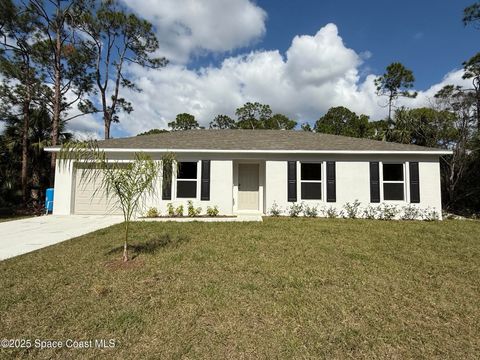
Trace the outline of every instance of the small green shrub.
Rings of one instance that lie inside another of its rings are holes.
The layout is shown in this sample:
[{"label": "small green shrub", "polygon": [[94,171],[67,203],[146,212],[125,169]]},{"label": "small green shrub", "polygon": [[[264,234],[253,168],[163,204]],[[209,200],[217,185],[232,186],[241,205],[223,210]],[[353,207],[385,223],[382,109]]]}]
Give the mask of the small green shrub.
[{"label": "small green shrub", "polygon": [[281,215],[282,211],[278,204],[274,201],[270,210],[270,215],[274,217],[277,217]]},{"label": "small green shrub", "polygon": [[[192,201],[190,199],[188,202],[188,210],[187,208],[188,216],[191,217],[198,217],[200,214],[202,209],[200,208],[202,207],[195,208]],[[183,208],[182,211],[183,213]]]},{"label": "small green shrub", "polygon": [[436,221],[440,219],[440,215],[439,214],[436,210],[437,209],[433,208],[427,207],[429,208],[425,209],[422,215],[423,220],[428,221]]},{"label": "small green shrub", "polygon": [[357,198],[353,203],[351,203],[347,202],[344,206],[345,212],[344,216],[345,218],[356,219],[359,217],[360,210],[360,206],[361,204]]},{"label": "small green shrub", "polygon": [[303,208],[302,204],[299,204],[293,203],[288,210],[289,216],[292,217],[298,217],[302,211],[303,209]]},{"label": "small green shrub", "polygon": [[149,208],[145,215],[145,217],[150,218],[155,218],[159,216],[160,214],[157,208],[153,207]]},{"label": "small green shrub", "polygon": [[183,217],[184,213],[184,207],[183,205],[179,205],[175,210],[175,216],[182,217]]},{"label": "small green shrub", "polygon": [[396,205],[391,205],[383,203],[379,208],[378,215],[378,219],[383,220],[390,220],[394,219],[399,212],[399,210]]},{"label": "small green shrub", "polygon": [[172,203],[168,203],[167,206],[167,210],[168,216],[173,217],[175,216],[175,209]]},{"label": "small green shrub", "polygon": [[364,218],[372,220],[377,218],[378,211],[379,213],[378,207],[370,205],[363,210],[363,216]]},{"label": "small green shrub", "polygon": [[216,205],[212,207],[208,206],[206,212],[209,217],[214,217],[218,216],[219,213],[218,206],[217,207]]},{"label": "small green shrub", "polygon": [[403,208],[403,211],[401,217],[402,220],[416,220],[420,218],[421,216],[421,210],[417,207],[410,204]]},{"label": "small green shrub", "polygon": [[331,206],[330,207],[323,210],[323,212],[327,218],[331,218],[332,219],[336,218],[341,217],[343,213],[342,211],[338,212],[337,209]]},{"label": "small green shrub", "polygon": [[312,206],[304,205],[303,210],[304,215],[308,217],[317,217],[319,212],[317,206]]}]

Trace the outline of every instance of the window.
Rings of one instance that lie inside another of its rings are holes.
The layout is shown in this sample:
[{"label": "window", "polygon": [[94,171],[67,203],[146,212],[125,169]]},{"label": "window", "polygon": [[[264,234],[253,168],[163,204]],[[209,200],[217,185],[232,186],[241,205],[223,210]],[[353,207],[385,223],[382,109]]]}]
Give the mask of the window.
[{"label": "window", "polygon": [[196,198],[197,188],[197,162],[179,162],[179,168],[177,178],[177,198]]},{"label": "window", "polygon": [[404,173],[404,164],[400,163],[396,164],[389,164],[383,163],[383,184],[384,200],[404,200],[404,190],[405,186]]},{"label": "window", "polygon": [[322,197],[322,163],[301,163],[301,198],[304,200],[320,200]]}]

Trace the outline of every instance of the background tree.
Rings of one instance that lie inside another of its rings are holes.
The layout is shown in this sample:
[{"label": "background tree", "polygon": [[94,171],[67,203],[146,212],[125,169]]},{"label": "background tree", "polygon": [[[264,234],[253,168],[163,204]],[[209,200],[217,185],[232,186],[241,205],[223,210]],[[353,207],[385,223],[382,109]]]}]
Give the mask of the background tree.
[{"label": "background tree", "polygon": [[477,129],[480,130],[480,53],[478,53],[467,61],[463,63],[464,70],[463,79],[471,79],[474,93],[476,101],[475,100],[476,108],[476,115]]},{"label": "background tree", "polygon": [[164,164],[169,169],[174,159],[174,154],[165,154],[160,161],[153,161],[150,156],[143,153],[136,153],[133,161],[127,163],[110,161],[104,152],[99,149],[96,142],[76,142],[63,145],[59,155],[61,166],[68,166],[71,161],[84,161],[93,165],[91,171],[85,172],[80,181],[86,183],[100,179],[99,185],[92,196],[99,192],[103,192],[108,199],[112,199],[115,205],[121,208],[124,218],[124,242],[122,259],[125,263],[129,260],[128,253],[129,227],[132,219],[142,207],[146,197],[156,195],[157,187],[156,178],[160,178],[169,183],[172,173],[163,173]]},{"label": "background tree", "polygon": [[301,130],[308,132],[312,132],[313,130],[310,124],[308,123],[303,123],[301,126]]},{"label": "background tree", "polygon": [[111,124],[119,122],[118,112],[123,111],[129,114],[133,109],[132,104],[119,95],[121,87],[140,91],[125,68],[126,63],[133,63],[147,68],[158,69],[167,65],[167,60],[162,57],[153,57],[154,53],[158,50],[159,44],[153,29],[152,24],[127,11],[125,7],[113,0],[99,2],[91,1],[92,6],[85,11],[83,6],[79,7],[78,11],[81,15],[78,19],[74,19],[74,22],[88,38],[94,50],[95,61],[93,74],[95,81],[96,87],[100,94],[101,108],[95,110],[103,113],[104,127],[104,138],[109,140]]},{"label": "background tree", "polygon": [[236,122],[233,119],[226,115],[218,115],[210,122],[209,127],[211,129],[233,129],[237,128]]},{"label": "background tree", "polygon": [[394,101],[400,97],[414,98],[417,96],[417,92],[412,92],[409,90],[413,88],[415,79],[412,71],[404,67],[401,63],[395,62],[386,67],[386,71],[383,75],[375,79],[375,83],[377,95],[382,96],[386,96],[388,100],[387,104],[388,108],[388,119],[391,120],[391,114]]},{"label": "background tree", "polygon": [[176,116],[176,120],[169,123],[168,122],[168,126],[174,131],[185,130],[198,129],[200,128],[199,123],[196,121],[194,116],[190,114],[186,113],[181,113]]},{"label": "background tree", "polygon": [[257,102],[254,103],[248,102],[241,107],[236,109],[235,113],[237,117],[237,124],[238,128],[245,129],[260,129],[264,128],[265,121],[272,117],[272,111],[269,105],[261,104]]},{"label": "background tree", "polygon": [[[44,194],[43,190],[49,186],[50,165],[50,157],[48,153],[44,151],[45,147],[50,146],[51,142],[50,136],[52,123],[48,110],[40,108],[35,108],[31,110],[28,137],[28,158],[30,159],[28,168],[29,180],[28,184],[30,191],[29,198],[32,202],[24,203],[24,208],[30,209],[31,204],[33,206],[32,210],[38,210]],[[11,116],[5,119],[5,127],[3,133],[0,137],[0,141],[3,147],[0,153],[0,167],[8,178],[2,183],[7,186],[3,187],[4,191],[0,190],[0,196],[4,201],[0,201],[1,203],[16,207],[23,202],[19,197],[21,186],[18,175],[21,169],[23,120],[22,116]],[[72,139],[72,134],[64,131],[65,123],[61,122],[59,130],[59,142],[68,141]],[[0,170],[0,178],[2,175],[2,170]]]},{"label": "background tree", "polygon": [[369,118],[363,114],[359,116],[345,107],[342,106],[338,107],[334,107],[329,109],[327,113],[323,116],[315,123],[314,130],[315,132],[355,137],[368,137],[373,134],[369,122]]},{"label": "background tree", "polygon": [[137,136],[141,136],[148,135],[164,133],[168,132],[167,130],[163,129],[152,129],[138,134],[137,135]]},{"label": "background tree", "polygon": [[455,117],[452,112],[445,110],[438,110],[431,108],[425,108],[407,109],[402,107],[396,110],[394,116],[395,127],[389,132],[386,140],[400,143],[413,144],[421,146],[434,147],[449,148],[455,140],[456,133],[455,126]]},{"label": "background tree", "polygon": [[44,93],[42,84],[32,59],[32,44],[35,40],[38,22],[34,14],[14,5],[10,0],[4,0],[0,2],[2,9],[0,16],[0,73],[3,78],[0,87],[0,117],[4,119],[22,117],[21,131],[18,135],[21,139],[21,169],[20,173],[22,198],[24,204],[28,202],[28,190],[29,146],[28,142],[32,108],[36,102],[40,102]]},{"label": "background tree", "polygon": [[465,8],[464,11],[463,19],[462,20],[465,26],[472,24],[476,27],[478,28],[480,24],[480,3],[478,2],[477,2]]},{"label": "background tree", "polygon": [[270,129],[293,130],[297,124],[298,123],[294,120],[289,119],[288,117],[282,114],[275,114],[271,117],[264,120],[263,128],[268,129]]},{"label": "background tree", "polygon": [[[93,73],[89,70],[93,67],[94,55],[92,47],[84,38],[79,35],[78,29],[74,24],[73,20],[80,16],[78,11],[88,5],[84,0],[72,0],[67,2],[60,0],[51,0],[45,3],[41,0],[30,0],[27,4],[25,10],[31,13],[38,21],[39,40],[33,48],[33,53],[41,71],[44,83],[52,90],[47,102],[52,119],[51,145],[56,146],[59,142],[59,126],[62,121],[67,121],[94,110],[86,97],[93,89]],[[51,153],[51,186],[53,183],[55,168],[55,154]],[[80,113],[66,115],[66,111],[76,104],[79,104]]]},{"label": "background tree", "polygon": [[[455,208],[457,204],[461,201],[463,196],[459,190],[459,185],[468,168],[469,160],[472,155],[472,145],[477,133],[474,125],[475,121],[475,99],[470,92],[466,92],[459,86],[447,85],[438,92],[435,96],[437,108],[443,111],[450,112],[454,118],[450,140],[444,142],[443,146],[453,151],[452,155],[442,157],[442,185],[444,188],[444,198],[447,208]],[[478,152],[478,149],[473,148],[474,152]]]}]

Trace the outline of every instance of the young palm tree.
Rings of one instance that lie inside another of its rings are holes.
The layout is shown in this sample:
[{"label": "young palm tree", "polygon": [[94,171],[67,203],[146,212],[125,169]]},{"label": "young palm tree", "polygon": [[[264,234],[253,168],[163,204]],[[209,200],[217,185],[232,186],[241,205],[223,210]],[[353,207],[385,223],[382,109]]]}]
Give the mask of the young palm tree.
[{"label": "young palm tree", "polygon": [[175,155],[170,153],[164,155],[160,161],[155,161],[149,156],[144,153],[136,153],[133,160],[127,163],[109,160],[104,151],[100,150],[95,140],[88,142],[76,142],[65,144],[57,157],[64,166],[68,163],[74,161],[88,163],[90,171],[83,172],[80,181],[88,183],[98,179],[100,185],[94,192],[92,196],[99,192],[103,192],[108,199],[114,201],[114,206],[118,206],[122,211],[124,219],[124,239],[123,262],[128,261],[128,248],[129,226],[132,218],[141,206],[146,197],[154,195],[157,191],[156,181],[160,176],[166,184],[170,182],[171,173],[162,174],[164,166],[170,169]]}]

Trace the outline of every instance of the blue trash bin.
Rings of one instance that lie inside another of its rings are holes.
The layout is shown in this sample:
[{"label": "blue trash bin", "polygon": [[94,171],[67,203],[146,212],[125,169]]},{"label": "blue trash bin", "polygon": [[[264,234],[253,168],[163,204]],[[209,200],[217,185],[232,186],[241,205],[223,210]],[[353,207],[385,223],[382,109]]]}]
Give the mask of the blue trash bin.
[{"label": "blue trash bin", "polygon": [[46,213],[52,213],[53,209],[54,197],[54,188],[48,188],[47,190],[46,188],[45,207]]}]

